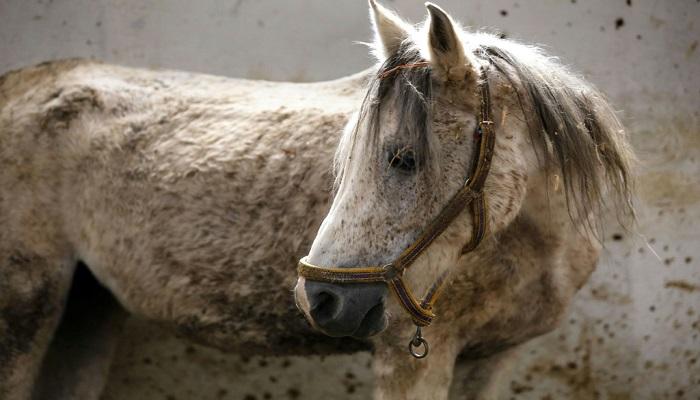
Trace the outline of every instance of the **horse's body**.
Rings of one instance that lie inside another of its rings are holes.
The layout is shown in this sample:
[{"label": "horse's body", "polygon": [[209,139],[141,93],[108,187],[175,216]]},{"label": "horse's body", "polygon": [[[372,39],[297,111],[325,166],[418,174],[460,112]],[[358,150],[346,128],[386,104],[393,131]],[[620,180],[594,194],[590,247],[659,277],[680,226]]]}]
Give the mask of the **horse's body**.
[{"label": "horse's body", "polygon": [[361,95],[362,76],[318,84],[279,84],[226,79],[197,75],[129,69],[82,61],[51,63],[6,74],[0,85],[0,178],[3,187],[0,197],[0,307],[0,392],[18,399],[30,386],[60,315],[76,262],[82,260],[128,311],[175,325],[183,332],[215,346],[231,350],[260,353],[307,353],[324,346],[339,351],[357,349],[357,344],[342,345],[310,330],[295,307],[290,293],[295,277],[294,262],[308,247],[328,204],[332,153],[343,125]]},{"label": "horse's body", "polygon": [[[0,398],[27,399],[60,316],[76,263],[81,260],[129,312],[172,325],[197,341],[231,351],[274,354],[363,349],[363,342],[332,340],[311,330],[294,307],[292,292],[296,260],[306,253],[328,208],[332,183],[331,164],[343,127],[360,104],[371,71],[335,81],[311,84],[257,82],[171,72],[139,70],[81,61],[48,63],[0,77],[0,340]],[[496,77],[492,84],[498,138],[494,166],[486,190],[508,192],[503,198],[491,196],[491,237],[454,265],[435,323],[426,330],[433,346],[428,360],[409,360],[405,347],[411,328],[398,308],[390,308],[389,329],[373,340],[379,398],[446,398],[456,356],[461,352],[472,366],[472,374],[459,383],[468,398],[492,396],[496,373],[516,345],[554,328],[574,294],[594,269],[600,247],[589,232],[573,223],[563,190],[540,170],[530,142],[524,139],[525,123],[505,79]],[[447,240],[462,239],[454,232],[447,232]],[[507,201],[510,195],[525,199],[516,203]]]}]

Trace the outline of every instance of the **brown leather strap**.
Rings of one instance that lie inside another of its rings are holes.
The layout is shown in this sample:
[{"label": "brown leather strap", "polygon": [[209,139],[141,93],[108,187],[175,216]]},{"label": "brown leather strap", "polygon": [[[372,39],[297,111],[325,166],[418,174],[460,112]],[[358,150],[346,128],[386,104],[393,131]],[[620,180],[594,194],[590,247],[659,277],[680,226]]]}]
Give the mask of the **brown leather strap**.
[{"label": "brown leather strap", "polygon": [[463,186],[450,200],[437,216],[411,245],[400,254],[395,261],[383,266],[354,267],[346,268],[316,266],[308,262],[308,256],[301,259],[298,266],[299,275],[310,280],[338,283],[359,283],[386,282],[392,289],[402,307],[407,311],[416,325],[420,327],[429,325],[435,316],[431,310],[445,283],[450,270],[445,270],[431,286],[423,299],[419,302],[402,280],[403,273],[447,228],[461,213],[468,205],[471,209],[473,230],[470,240],[462,249],[462,255],[475,249],[485,236],[487,223],[487,205],[483,190],[485,182],[489,172],[495,145],[489,87],[485,69],[482,67],[479,86],[480,96],[480,111],[475,138],[477,154],[473,162],[469,177]]}]

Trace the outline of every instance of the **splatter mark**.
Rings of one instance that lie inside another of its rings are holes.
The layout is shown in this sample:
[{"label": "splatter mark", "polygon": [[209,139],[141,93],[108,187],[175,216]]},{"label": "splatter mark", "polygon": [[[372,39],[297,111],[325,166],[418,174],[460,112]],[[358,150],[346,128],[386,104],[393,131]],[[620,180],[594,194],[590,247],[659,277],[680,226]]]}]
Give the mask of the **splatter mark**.
[{"label": "splatter mark", "polygon": [[623,27],[625,23],[623,18],[620,17],[615,20],[615,29],[618,30]]},{"label": "splatter mark", "polygon": [[299,390],[295,388],[291,388],[287,390],[287,396],[291,399],[296,399],[300,397],[300,393],[301,394]]},{"label": "splatter mark", "polygon": [[677,280],[672,281],[667,281],[664,286],[666,288],[673,288],[677,289],[691,293],[700,290],[700,286],[698,285],[692,284],[685,281]]},{"label": "splatter mark", "polygon": [[649,18],[652,25],[655,29],[659,29],[662,25],[666,24],[666,21],[662,19],[658,18],[654,16],[650,16]]},{"label": "splatter mark", "polygon": [[237,15],[243,2],[243,0],[237,0],[231,11],[232,16],[233,15]]},{"label": "splatter mark", "polygon": [[130,23],[130,27],[135,30],[142,30],[145,26],[146,24],[145,19],[144,17],[140,17]]}]

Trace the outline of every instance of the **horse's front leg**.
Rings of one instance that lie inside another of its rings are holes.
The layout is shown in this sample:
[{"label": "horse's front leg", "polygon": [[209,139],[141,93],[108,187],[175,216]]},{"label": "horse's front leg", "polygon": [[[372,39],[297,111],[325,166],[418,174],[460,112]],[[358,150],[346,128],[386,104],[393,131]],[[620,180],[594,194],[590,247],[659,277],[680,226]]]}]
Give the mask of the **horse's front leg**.
[{"label": "horse's front leg", "polygon": [[424,335],[430,346],[429,356],[418,360],[408,353],[408,343],[411,337],[410,333],[401,336],[389,335],[383,336],[375,342],[374,370],[376,379],[375,396],[377,400],[411,399],[430,400],[447,400],[455,362],[459,349],[456,338],[450,333],[442,331],[437,327],[431,327],[423,330]]},{"label": "horse's front leg", "polygon": [[450,400],[497,400],[502,398],[504,388],[510,387],[507,384],[514,360],[514,356],[518,348],[500,352],[489,356],[472,359],[460,357],[456,362],[453,381],[449,396]]}]

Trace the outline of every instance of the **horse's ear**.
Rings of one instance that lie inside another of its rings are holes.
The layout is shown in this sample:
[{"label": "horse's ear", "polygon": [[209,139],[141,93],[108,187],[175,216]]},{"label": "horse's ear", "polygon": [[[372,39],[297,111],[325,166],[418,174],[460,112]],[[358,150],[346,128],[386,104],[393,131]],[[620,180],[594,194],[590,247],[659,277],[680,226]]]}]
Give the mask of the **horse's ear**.
[{"label": "horse's ear", "polygon": [[464,49],[454,24],[450,16],[437,5],[429,2],[425,4],[429,13],[428,38],[429,49],[431,57],[431,61],[435,69],[443,74],[449,80],[460,80],[465,79],[467,74],[470,69],[468,65],[469,61],[465,55]]},{"label": "horse's ear", "polygon": [[413,29],[411,25],[402,20],[399,16],[379,4],[374,0],[369,0],[370,12],[370,17],[373,23],[375,35],[374,47],[377,57],[381,60],[385,59],[395,54],[399,49],[401,43],[409,37]]}]

